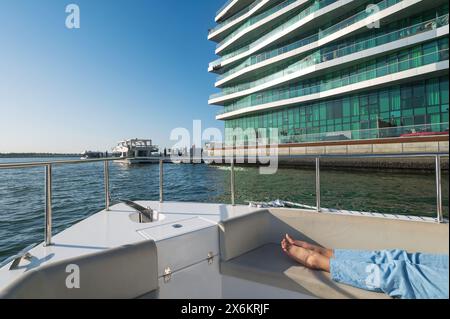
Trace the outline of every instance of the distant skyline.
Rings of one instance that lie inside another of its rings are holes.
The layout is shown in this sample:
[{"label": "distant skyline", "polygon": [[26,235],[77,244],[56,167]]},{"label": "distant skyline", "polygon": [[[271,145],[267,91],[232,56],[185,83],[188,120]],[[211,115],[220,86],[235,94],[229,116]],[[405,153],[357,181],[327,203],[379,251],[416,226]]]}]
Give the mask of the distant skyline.
[{"label": "distant skyline", "polygon": [[[223,123],[215,120],[217,108],[207,105],[208,97],[213,91],[214,76],[207,72],[208,63],[214,59],[214,44],[207,39],[208,28],[214,26],[214,14],[225,0],[190,1],[118,0],[111,1],[105,0],[0,0],[0,153],[19,152],[43,152],[78,153],[84,150],[109,150],[120,140],[130,138],[150,138],[163,148],[175,144],[170,139],[171,130],[182,126],[192,131],[192,120],[201,120],[203,128],[212,127],[223,128]],[[66,6],[71,3],[79,5],[81,12],[81,29],[66,29]]]}]

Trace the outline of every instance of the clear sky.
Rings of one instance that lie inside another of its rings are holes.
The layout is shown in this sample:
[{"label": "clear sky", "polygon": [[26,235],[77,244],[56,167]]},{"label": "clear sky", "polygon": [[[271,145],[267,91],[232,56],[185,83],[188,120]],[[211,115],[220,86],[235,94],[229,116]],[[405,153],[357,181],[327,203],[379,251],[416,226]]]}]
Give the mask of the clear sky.
[{"label": "clear sky", "polygon": [[[202,120],[203,127],[223,127],[223,123],[214,119],[217,108],[207,104],[208,96],[214,92],[214,76],[207,72],[208,63],[214,59],[214,43],[207,40],[207,30],[214,25],[214,14],[225,0],[37,0],[0,0],[0,152],[80,152],[86,149],[108,150],[118,141],[125,138],[151,138],[160,146],[171,146],[170,133],[173,128],[185,127],[192,131],[192,119]],[[64,8],[71,3],[79,5],[81,12],[81,28],[77,30],[68,30],[65,25],[67,14]]]}]

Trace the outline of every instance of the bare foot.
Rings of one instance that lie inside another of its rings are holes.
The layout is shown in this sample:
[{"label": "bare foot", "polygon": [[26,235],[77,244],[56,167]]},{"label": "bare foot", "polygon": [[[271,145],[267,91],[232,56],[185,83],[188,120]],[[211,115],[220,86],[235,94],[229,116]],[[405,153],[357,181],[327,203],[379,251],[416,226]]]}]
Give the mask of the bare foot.
[{"label": "bare foot", "polygon": [[330,270],[330,262],[329,258],[314,251],[309,250],[295,245],[290,244],[286,239],[283,239],[281,243],[282,250],[291,258],[308,268],[316,270],[323,270],[329,272]]},{"label": "bare foot", "polygon": [[331,249],[323,248],[323,247],[312,244],[302,241],[292,239],[287,233],[285,239],[292,245],[293,245],[307,249],[318,253],[329,258],[333,258],[334,256],[334,251]]}]

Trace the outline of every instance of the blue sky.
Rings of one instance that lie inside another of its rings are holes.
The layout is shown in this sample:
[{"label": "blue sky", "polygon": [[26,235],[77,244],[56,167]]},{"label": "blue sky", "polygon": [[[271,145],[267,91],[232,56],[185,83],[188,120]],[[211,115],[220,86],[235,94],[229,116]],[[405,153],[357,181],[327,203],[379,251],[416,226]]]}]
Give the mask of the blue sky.
[{"label": "blue sky", "polygon": [[[192,119],[202,120],[203,127],[223,127],[223,123],[215,120],[216,107],[207,106],[208,97],[214,90],[214,76],[207,72],[207,64],[214,59],[214,43],[207,41],[207,30],[214,25],[214,14],[225,0],[169,0],[0,0],[0,152],[80,152],[86,149],[107,150],[123,138],[146,137],[163,146],[173,145],[169,138],[172,128],[185,127],[192,130]],[[71,31],[65,27],[66,14],[65,9],[69,3],[79,4],[81,12],[81,29]]]}]

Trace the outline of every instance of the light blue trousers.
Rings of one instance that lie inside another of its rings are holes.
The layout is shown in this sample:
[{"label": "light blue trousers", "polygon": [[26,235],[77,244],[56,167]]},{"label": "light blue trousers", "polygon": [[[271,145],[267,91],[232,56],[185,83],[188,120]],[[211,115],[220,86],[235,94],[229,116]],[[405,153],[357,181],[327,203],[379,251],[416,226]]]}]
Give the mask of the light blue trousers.
[{"label": "light blue trousers", "polygon": [[362,289],[378,292],[383,292],[394,298],[411,299],[449,299],[449,259],[448,255],[437,255],[417,253],[411,254],[401,250],[366,251],[344,250],[335,250],[335,256],[330,261],[330,270],[333,281],[347,284]]}]

